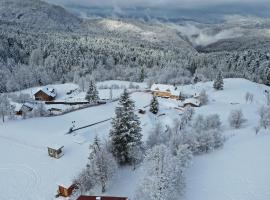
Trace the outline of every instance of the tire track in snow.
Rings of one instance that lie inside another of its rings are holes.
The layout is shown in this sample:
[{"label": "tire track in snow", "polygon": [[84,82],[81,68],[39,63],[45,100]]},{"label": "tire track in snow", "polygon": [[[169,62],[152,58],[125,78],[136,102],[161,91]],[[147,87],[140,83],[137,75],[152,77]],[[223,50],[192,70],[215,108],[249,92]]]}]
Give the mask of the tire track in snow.
[{"label": "tire track in snow", "polygon": [[28,147],[29,148],[41,151],[44,151],[44,147],[39,146],[27,143],[28,142],[21,141],[17,139],[12,138],[5,136],[1,136],[0,134],[0,139],[6,140],[20,146]]},{"label": "tire track in snow", "polygon": [[[1,193],[0,195],[0,199],[5,200],[5,198],[8,199],[29,199],[31,194],[36,190],[41,181],[41,177],[40,176],[36,171],[36,170],[29,166],[24,164],[6,164],[4,165],[0,165],[0,173],[3,172],[6,174],[9,173],[13,175],[16,180],[16,187],[14,188],[14,192],[12,192],[12,196],[6,197],[1,197]],[[23,183],[25,182],[20,182],[22,180],[27,182]],[[19,188],[22,189],[20,192]],[[20,185],[20,184],[24,184],[25,185]]]}]

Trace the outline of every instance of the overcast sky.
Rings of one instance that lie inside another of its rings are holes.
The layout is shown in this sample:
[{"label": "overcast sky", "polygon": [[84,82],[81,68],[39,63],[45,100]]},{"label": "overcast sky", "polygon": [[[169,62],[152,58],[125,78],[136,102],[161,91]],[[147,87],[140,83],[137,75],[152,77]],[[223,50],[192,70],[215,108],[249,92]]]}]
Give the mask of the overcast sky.
[{"label": "overcast sky", "polygon": [[132,6],[149,7],[158,7],[162,6],[176,8],[195,8],[203,6],[214,6],[222,4],[235,4],[233,3],[242,4],[253,4],[255,5],[260,3],[264,3],[269,4],[270,0],[46,0],[52,3],[61,4],[63,4],[61,5],[73,3],[74,4],[92,6],[111,6],[128,7]]}]

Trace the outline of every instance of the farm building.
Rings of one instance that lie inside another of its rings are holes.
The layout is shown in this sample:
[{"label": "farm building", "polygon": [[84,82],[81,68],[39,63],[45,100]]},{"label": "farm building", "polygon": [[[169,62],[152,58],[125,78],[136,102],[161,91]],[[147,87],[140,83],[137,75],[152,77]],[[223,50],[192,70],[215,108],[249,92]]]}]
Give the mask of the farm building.
[{"label": "farm building", "polygon": [[126,197],[119,197],[103,196],[81,196],[76,200],[128,200],[128,198]]},{"label": "farm building", "polygon": [[183,103],[183,107],[191,106],[192,107],[200,107],[201,103],[197,98],[188,98],[190,99],[186,99]]},{"label": "farm building", "polygon": [[189,94],[188,95],[188,91],[183,92],[183,91],[176,86],[171,85],[159,84],[153,84],[151,88],[151,91],[155,96],[160,97],[174,99],[183,101],[184,100],[187,98],[195,97],[196,95],[196,99],[198,96],[195,92],[195,95]]},{"label": "farm building", "polygon": [[65,147],[63,146],[53,145],[55,146],[47,147],[48,151],[48,155],[51,157],[56,158],[58,159],[64,155],[63,150],[61,150]]},{"label": "farm building", "polygon": [[34,94],[34,96],[35,100],[42,101],[52,101],[54,100],[56,96],[56,92],[54,88],[50,88],[46,87],[45,88],[41,88],[37,90]]},{"label": "farm building", "polygon": [[179,99],[180,90],[179,92],[177,89],[177,87],[171,85],[159,84],[153,84],[151,88],[151,92],[152,92],[154,96],[162,97],[166,98]]},{"label": "farm building", "polygon": [[15,111],[16,115],[22,115],[28,112],[31,112],[33,110],[34,106],[32,104],[28,103],[23,103],[25,104],[17,104],[13,105],[15,106]]}]

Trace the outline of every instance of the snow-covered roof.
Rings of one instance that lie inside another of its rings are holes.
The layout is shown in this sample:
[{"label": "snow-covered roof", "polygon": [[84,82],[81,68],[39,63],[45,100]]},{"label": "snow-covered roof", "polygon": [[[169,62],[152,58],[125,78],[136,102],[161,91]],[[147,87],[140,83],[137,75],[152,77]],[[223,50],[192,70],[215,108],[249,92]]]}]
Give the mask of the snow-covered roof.
[{"label": "snow-covered roof", "polygon": [[30,103],[27,102],[22,105],[30,108],[35,108],[35,105],[34,105]]},{"label": "snow-covered roof", "polygon": [[161,84],[153,84],[151,87],[151,91],[158,91],[165,92],[169,92],[173,93],[171,92],[176,91],[176,88],[175,87],[171,85]]},{"label": "snow-covered roof", "polygon": [[12,105],[16,108],[14,108],[15,112],[19,112],[21,109],[23,105],[23,104],[13,102],[13,103],[10,104]]},{"label": "snow-covered roof", "polygon": [[33,93],[35,94],[39,92],[40,91],[44,92],[45,93],[49,96],[54,97],[56,97],[56,92],[54,88],[46,87],[42,87],[44,88],[39,88]]},{"label": "snow-covered roof", "polygon": [[190,104],[192,104],[196,106],[200,106],[200,104],[201,104],[199,100],[194,98],[188,98],[190,99],[186,99],[183,103],[183,105]]},{"label": "snow-covered roof", "polygon": [[63,145],[55,144],[50,144],[46,146],[49,148],[51,148],[57,150],[64,147]]}]

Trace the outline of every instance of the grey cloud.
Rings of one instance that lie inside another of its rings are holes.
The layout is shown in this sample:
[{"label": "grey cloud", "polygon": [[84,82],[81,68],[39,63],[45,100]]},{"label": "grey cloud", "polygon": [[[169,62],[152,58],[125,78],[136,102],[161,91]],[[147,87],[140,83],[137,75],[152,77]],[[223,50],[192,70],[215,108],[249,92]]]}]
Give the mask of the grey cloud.
[{"label": "grey cloud", "polygon": [[115,7],[113,6],[124,7],[136,6],[145,7],[162,7],[160,6],[179,8],[191,8],[205,6],[213,6],[223,4],[252,4],[269,3],[269,0],[46,0],[52,3],[59,4],[63,5],[68,4],[82,5],[89,6],[108,6]]}]

